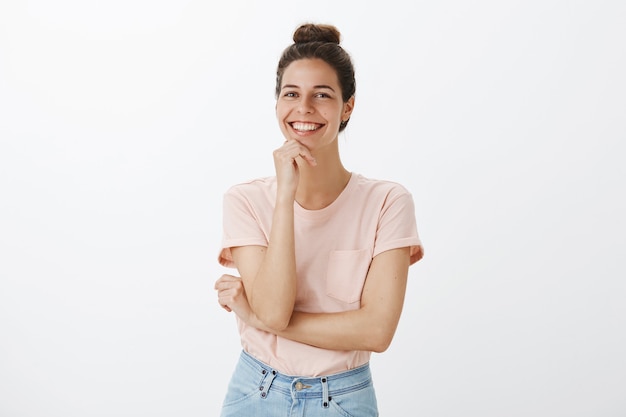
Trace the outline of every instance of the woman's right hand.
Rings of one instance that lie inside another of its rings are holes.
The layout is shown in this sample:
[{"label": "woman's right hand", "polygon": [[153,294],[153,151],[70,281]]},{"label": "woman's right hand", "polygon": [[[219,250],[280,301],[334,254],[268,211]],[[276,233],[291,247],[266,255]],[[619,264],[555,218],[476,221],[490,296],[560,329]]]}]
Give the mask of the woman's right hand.
[{"label": "woman's right hand", "polygon": [[299,175],[299,169],[297,160],[298,156],[311,166],[316,166],[317,162],[308,149],[298,141],[294,139],[286,140],[282,146],[273,152],[274,163],[276,172],[278,187],[278,192],[293,199],[298,185]]}]

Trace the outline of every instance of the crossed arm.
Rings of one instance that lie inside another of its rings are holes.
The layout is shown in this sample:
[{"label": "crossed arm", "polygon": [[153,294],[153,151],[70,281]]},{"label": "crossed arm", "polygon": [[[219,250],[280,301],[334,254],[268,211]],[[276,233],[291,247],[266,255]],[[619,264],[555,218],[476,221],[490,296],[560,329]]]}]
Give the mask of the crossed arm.
[{"label": "crossed arm", "polygon": [[[223,275],[216,283],[219,303],[229,311],[234,311],[243,321],[252,326],[288,339],[326,349],[341,350],[363,350],[381,352],[387,349],[391,342],[397,327],[403,306],[409,266],[409,247],[400,248],[382,252],[373,259],[365,282],[361,298],[360,309],[334,313],[306,313],[293,311],[293,298],[289,298],[285,301],[276,296],[268,297],[264,296],[270,292],[281,293],[277,288],[260,287],[255,279],[261,267],[266,262],[266,248],[257,246],[247,246],[230,249],[241,276]],[[263,316],[263,312],[272,310],[272,305],[279,310],[292,309],[286,326],[270,326],[271,321]],[[249,299],[256,300],[257,304],[251,303]],[[295,271],[292,280],[295,286]],[[265,293],[262,298],[260,292]]]}]

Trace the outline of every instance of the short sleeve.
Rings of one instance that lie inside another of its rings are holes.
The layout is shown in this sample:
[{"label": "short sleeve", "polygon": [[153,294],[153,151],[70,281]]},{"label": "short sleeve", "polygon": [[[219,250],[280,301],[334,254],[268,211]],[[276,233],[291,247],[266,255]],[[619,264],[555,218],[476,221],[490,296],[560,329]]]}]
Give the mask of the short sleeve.
[{"label": "short sleeve", "polygon": [[415,209],[413,199],[410,193],[401,187],[392,190],[388,195],[382,209],[379,219],[373,256],[388,250],[406,247],[410,247],[410,265],[414,264],[422,258],[423,254],[423,248],[418,234],[415,215]]},{"label": "short sleeve", "polygon": [[253,245],[268,246],[268,237],[264,232],[260,222],[258,213],[245,196],[235,188],[231,188],[224,196],[223,201],[223,232],[221,248],[218,258],[218,262],[225,267],[235,267],[230,249],[232,247]]}]

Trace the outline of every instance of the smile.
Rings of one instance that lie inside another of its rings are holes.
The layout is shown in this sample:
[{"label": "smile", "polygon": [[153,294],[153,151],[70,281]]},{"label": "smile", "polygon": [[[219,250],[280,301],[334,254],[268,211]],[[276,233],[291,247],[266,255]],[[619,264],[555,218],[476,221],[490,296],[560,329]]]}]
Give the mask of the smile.
[{"label": "smile", "polygon": [[289,124],[294,130],[306,132],[318,130],[320,128],[324,126],[323,124],[314,123],[296,122],[291,122]]}]

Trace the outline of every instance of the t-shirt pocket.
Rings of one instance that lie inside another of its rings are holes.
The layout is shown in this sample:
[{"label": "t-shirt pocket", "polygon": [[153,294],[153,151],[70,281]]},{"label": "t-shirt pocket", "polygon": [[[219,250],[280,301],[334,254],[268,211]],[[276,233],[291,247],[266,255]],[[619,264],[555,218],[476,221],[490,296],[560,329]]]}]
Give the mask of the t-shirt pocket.
[{"label": "t-shirt pocket", "polygon": [[371,261],[371,257],[367,249],[359,250],[338,250],[330,252],[326,280],[326,294],[331,297],[346,303],[354,303],[360,300],[363,287]]}]

